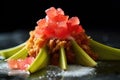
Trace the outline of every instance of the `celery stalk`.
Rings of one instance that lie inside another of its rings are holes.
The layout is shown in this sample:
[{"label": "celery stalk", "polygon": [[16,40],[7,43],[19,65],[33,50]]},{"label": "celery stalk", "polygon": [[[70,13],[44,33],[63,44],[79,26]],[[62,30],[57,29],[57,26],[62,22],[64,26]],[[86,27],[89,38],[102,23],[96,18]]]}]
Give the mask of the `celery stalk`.
[{"label": "celery stalk", "polygon": [[16,59],[23,58],[27,57],[28,53],[27,49],[25,48],[27,47],[23,47],[22,49],[7,59],[7,60],[12,59]]},{"label": "celery stalk", "polygon": [[75,53],[76,57],[76,62],[79,64],[86,66],[91,66],[92,67],[97,65],[97,64],[85,51],[77,44],[75,40],[72,39],[71,41],[73,49]]},{"label": "celery stalk", "polygon": [[46,48],[47,47],[42,47],[44,48],[41,48],[38,54],[35,59],[27,69],[29,71],[32,73],[33,73],[43,68],[48,65],[48,61],[49,59],[48,54]]},{"label": "celery stalk", "polygon": [[13,55],[20,50],[25,46],[25,43],[23,43],[19,45],[14,47],[1,50],[0,51],[0,56],[3,56],[4,58],[8,58]]},{"label": "celery stalk", "polygon": [[67,68],[67,61],[64,48],[62,45],[60,48],[60,65],[61,69],[66,70]]},{"label": "celery stalk", "polygon": [[98,56],[99,60],[120,60],[120,49],[114,48],[110,46],[105,45],[92,39],[90,39],[90,45],[93,51],[98,54],[99,58]]}]

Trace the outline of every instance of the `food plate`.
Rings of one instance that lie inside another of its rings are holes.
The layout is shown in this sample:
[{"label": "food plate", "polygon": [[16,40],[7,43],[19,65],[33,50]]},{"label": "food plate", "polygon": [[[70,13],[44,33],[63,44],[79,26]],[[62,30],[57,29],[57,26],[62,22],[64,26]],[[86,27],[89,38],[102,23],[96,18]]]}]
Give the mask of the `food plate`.
[{"label": "food plate", "polygon": [[[6,62],[1,57],[0,64],[0,80],[33,80],[120,80],[120,61],[96,61],[98,62],[98,66],[93,68],[92,67],[88,67],[75,65],[69,65],[67,71],[64,71],[57,67],[53,66],[48,66],[48,67],[33,74],[29,75],[29,72],[21,71],[17,70],[13,70],[15,71],[9,69]],[[115,32],[111,32],[107,30],[106,31],[106,32],[95,30],[86,30],[87,34],[91,36],[92,38],[96,39],[96,40],[108,45],[111,46],[115,47],[120,48],[120,38],[118,37],[119,33]],[[11,47],[15,45],[19,44],[23,42],[27,39],[28,35],[27,32],[23,31],[16,31],[12,33],[8,33],[0,34],[0,43],[2,43],[2,45],[0,47],[1,49]],[[13,36],[10,38],[8,38],[9,35]],[[15,37],[15,35],[17,37],[17,41]],[[10,45],[6,44],[6,40],[8,44]],[[26,37],[25,35],[26,33]]]}]

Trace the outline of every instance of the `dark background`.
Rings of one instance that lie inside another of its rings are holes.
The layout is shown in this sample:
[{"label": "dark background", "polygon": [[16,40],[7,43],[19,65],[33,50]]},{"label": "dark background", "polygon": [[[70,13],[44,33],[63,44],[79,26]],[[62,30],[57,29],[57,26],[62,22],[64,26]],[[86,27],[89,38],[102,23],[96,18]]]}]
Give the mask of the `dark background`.
[{"label": "dark background", "polygon": [[118,0],[93,0],[95,1],[89,0],[4,0],[3,13],[2,18],[0,18],[1,19],[0,26],[1,27],[0,32],[10,32],[19,29],[29,30],[34,29],[34,28],[36,25],[37,20],[38,20],[45,17],[45,10],[52,6],[58,8],[58,7],[62,8],[65,12],[65,14],[69,15],[70,17],[74,16],[78,16],[80,18],[81,22],[81,23],[86,30],[94,29],[109,30],[116,32],[116,31],[119,32],[120,22],[120,1]]},{"label": "dark background", "polygon": [[[120,0],[76,0],[2,0],[4,1],[3,3],[2,10],[0,10],[2,14],[0,17],[0,49],[4,49],[12,47],[22,43],[28,39],[28,31],[35,28],[36,24],[36,23],[40,18],[44,18],[45,16],[45,10],[52,6],[58,8],[58,7],[62,8],[65,12],[65,14],[69,15],[70,17],[74,16],[78,16],[80,18],[81,22],[81,23],[85,29],[92,38],[105,44],[110,46],[120,48],[120,28],[119,30],[120,24]],[[97,75],[94,75],[94,80],[101,80],[99,79],[106,80],[119,80],[120,78],[120,73],[119,66],[120,66],[118,62],[112,63],[114,62],[110,62],[106,63],[107,62],[104,63],[96,69],[98,71]],[[5,69],[4,71],[5,67],[2,73],[0,73],[2,79],[3,80],[7,80],[9,79],[6,76],[4,77],[4,72],[6,71]],[[107,66],[104,66],[104,64],[106,65],[107,63]],[[15,77],[15,80],[16,80],[17,77]],[[7,79],[3,79],[4,78],[6,78],[7,78]],[[12,80],[10,77],[9,78]],[[78,76],[77,79],[79,78]]]}]

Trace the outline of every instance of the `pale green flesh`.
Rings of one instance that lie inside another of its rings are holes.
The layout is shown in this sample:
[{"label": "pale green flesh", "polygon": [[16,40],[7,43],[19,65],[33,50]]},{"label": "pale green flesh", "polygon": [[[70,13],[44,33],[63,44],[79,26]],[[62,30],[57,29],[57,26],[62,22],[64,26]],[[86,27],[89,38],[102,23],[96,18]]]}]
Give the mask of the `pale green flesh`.
[{"label": "pale green flesh", "polygon": [[96,41],[92,39],[90,39],[90,45],[92,50],[97,54],[98,54],[99,61],[100,60],[120,60],[120,49],[114,48],[103,44]]},{"label": "pale green flesh", "polygon": [[25,46],[25,43],[23,43],[19,45],[11,48],[0,50],[0,55],[4,57],[4,58],[8,58],[13,55],[20,50]]},{"label": "pale green flesh", "polygon": [[48,65],[48,61],[49,59],[47,51],[45,47],[44,47],[40,49],[40,51],[33,62],[32,64],[31,62],[31,64],[28,68],[27,70],[31,72],[32,73],[33,73],[37,71],[40,69],[41,69]]},{"label": "pale green flesh", "polygon": [[13,55],[6,60],[13,59],[17,59],[22,58],[26,58],[28,54],[28,52],[26,48],[27,47],[23,47],[23,48]]},{"label": "pale green flesh", "polygon": [[71,42],[73,47],[74,53],[75,51],[76,61],[77,63],[85,66],[92,66],[92,67],[97,65],[97,64],[84,50],[74,41],[76,40],[71,40]]},{"label": "pale green flesh", "polygon": [[67,68],[67,61],[64,48],[62,45],[60,48],[60,65],[61,69],[66,70]]}]

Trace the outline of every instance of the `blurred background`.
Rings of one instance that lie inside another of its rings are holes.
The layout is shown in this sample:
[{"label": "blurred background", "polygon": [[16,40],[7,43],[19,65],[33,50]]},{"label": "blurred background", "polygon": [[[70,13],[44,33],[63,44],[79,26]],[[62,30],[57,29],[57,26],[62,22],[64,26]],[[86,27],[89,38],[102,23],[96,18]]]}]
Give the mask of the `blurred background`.
[{"label": "blurred background", "polygon": [[[12,38],[12,35],[9,34],[9,32],[14,34],[15,35],[14,33],[20,33],[19,36],[17,35],[16,34],[17,38],[15,36],[14,38],[22,41],[18,43],[20,43],[24,41],[28,38],[28,33],[27,31],[34,29],[36,25],[36,23],[40,18],[44,18],[46,14],[45,15],[45,10],[53,6],[54,7],[58,8],[58,7],[62,8],[65,12],[65,14],[71,16],[69,17],[78,16],[83,26],[89,34],[95,36],[95,37],[97,36],[92,34],[96,34],[98,32],[99,35],[101,35],[101,30],[105,35],[109,33],[111,33],[114,37],[114,33],[117,38],[119,36],[120,32],[119,33],[120,21],[120,0],[111,0],[107,1],[103,0],[93,0],[95,1],[89,0],[4,0],[4,4],[3,9],[3,13],[0,19],[1,19],[0,26],[1,27],[0,31],[0,35],[1,37],[4,33],[8,33],[6,38],[8,38],[8,36]],[[1,44],[4,40],[5,41],[2,36],[0,39],[1,40],[0,42]],[[22,35],[24,35],[25,40],[21,40]],[[99,40],[102,38],[100,37],[101,38],[96,38]],[[105,38],[105,40],[108,40],[108,38]],[[95,31],[96,33],[93,32]],[[116,36],[117,34],[118,36]],[[24,32],[21,32],[22,31]]]},{"label": "blurred background", "polygon": [[1,32],[6,31],[11,31],[17,29],[34,29],[34,28],[36,25],[36,21],[40,19],[45,17],[45,13],[44,11],[48,8],[52,6],[56,7],[56,8],[60,7],[61,8],[65,11],[65,13],[71,17],[73,16],[77,16],[80,18],[81,22],[81,24],[85,27],[83,28],[90,29],[110,29],[115,30],[120,27],[120,0],[111,0],[107,1],[103,0],[28,0],[4,0],[4,11],[2,18],[0,18],[2,22],[0,22],[0,27],[1,25],[2,29],[0,29]]}]

